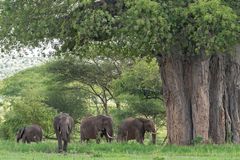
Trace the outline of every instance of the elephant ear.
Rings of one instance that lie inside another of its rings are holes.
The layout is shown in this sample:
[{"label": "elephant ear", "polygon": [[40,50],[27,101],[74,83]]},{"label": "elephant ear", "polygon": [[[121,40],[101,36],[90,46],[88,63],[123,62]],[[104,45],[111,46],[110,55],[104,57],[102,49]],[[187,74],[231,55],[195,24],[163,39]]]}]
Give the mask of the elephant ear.
[{"label": "elephant ear", "polygon": [[145,131],[145,126],[148,121],[147,119],[141,118],[137,118],[137,120],[141,123],[142,127],[141,125],[143,131]]},{"label": "elephant ear", "polygon": [[142,118],[138,118],[136,119],[144,125],[147,121],[146,119]]},{"label": "elephant ear", "polygon": [[74,127],[74,121],[72,117],[70,117],[70,130],[71,132]]},{"label": "elephant ear", "polygon": [[102,117],[96,117],[93,122],[93,123],[98,130],[99,130],[103,129],[103,125],[104,119],[103,121]]},{"label": "elephant ear", "polygon": [[67,134],[71,133],[72,130],[72,126],[70,122],[68,125],[68,127]]}]

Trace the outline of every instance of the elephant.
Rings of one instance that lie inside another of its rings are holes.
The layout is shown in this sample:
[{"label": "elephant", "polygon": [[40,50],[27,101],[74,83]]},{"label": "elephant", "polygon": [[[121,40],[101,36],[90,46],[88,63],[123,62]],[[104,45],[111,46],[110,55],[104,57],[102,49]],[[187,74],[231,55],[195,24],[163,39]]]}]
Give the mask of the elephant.
[{"label": "elephant", "polygon": [[42,141],[43,133],[43,132],[42,128],[38,125],[34,124],[35,125],[32,125],[19,129],[16,135],[16,140],[18,144],[20,139],[21,140],[22,138],[22,142],[25,143],[38,142]]},{"label": "elephant", "polygon": [[[63,151],[66,152],[67,152],[67,146],[69,141],[70,143],[70,135],[74,127],[74,121],[72,117],[69,114],[65,113],[61,113],[55,117],[53,125],[54,125],[54,129],[56,136],[58,140],[58,151],[59,153]],[[64,144],[62,146],[62,142],[63,140]]]},{"label": "elephant", "polygon": [[156,142],[156,131],[154,122],[151,120],[143,118],[134,118],[130,117],[123,120],[118,129],[117,141],[119,142],[137,139],[135,140],[141,144],[143,144],[145,132],[151,132],[152,134],[152,143],[155,144]]},{"label": "elephant", "polygon": [[100,136],[101,138],[104,136],[106,138],[107,142],[111,142],[113,138],[113,129],[112,118],[108,116],[100,115],[96,116],[92,116],[85,118],[81,121],[80,130],[80,136],[81,142],[86,141],[88,142],[91,139],[96,139],[96,143],[100,143]]}]

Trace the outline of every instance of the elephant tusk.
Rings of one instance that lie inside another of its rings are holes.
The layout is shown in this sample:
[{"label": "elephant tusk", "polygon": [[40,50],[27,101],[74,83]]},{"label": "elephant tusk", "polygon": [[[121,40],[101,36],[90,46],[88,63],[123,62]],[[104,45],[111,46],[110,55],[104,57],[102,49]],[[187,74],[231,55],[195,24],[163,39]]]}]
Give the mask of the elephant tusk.
[{"label": "elephant tusk", "polygon": [[157,133],[158,132],[153,132],[151,133],[156,135]]},{"label": "elephant tusk", "polygon": [[112,139],[114,138],[107,133],[109,132],[106,132],[106,133],[108,137],[108,138]]}]

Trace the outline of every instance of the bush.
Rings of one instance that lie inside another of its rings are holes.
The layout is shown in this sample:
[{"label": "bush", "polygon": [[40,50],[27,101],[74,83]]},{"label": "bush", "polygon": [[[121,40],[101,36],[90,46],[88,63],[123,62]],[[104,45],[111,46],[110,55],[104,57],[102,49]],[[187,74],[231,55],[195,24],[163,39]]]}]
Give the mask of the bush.
[{"label": "bush", "polygon": [[47,106],[46,105],[46,104],[41,101],[41,98],[35,99],[30,97],[28,98],[15,98],[11,101],[11,105],[9,109],[9,110],[4,116],[4,120],[0,127],[0,137],[4,138],[5,139],[14,139],[16,133],[18,129],[31,124],[36,124],[40,125],[43,129],[44,131],[44,135],[49,135],[53,134],[53,119],[56,114],[56,110],[53,109]]}]

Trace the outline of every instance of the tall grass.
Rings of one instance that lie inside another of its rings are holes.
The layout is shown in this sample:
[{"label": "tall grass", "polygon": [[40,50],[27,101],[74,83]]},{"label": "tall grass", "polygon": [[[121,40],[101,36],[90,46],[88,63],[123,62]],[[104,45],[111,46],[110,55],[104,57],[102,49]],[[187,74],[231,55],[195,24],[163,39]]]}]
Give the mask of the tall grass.
[{"label": "tall grass", "polygon": [[[68,149],[68,153],[73,154],[89,154],[94,155],[109,154],[109,155],[113,154],[117,154],[144,155],[154,155],[152,154],[161,155],[166,155],[197,156],[210,156],[229,155],[240,158],[240,146],[232,144],[218,145],[206,145],[186,146],[182,146],[168,145],[164,146],[160,145],[154,145],[148,144],[142,145],[134,142],[124,143],[118,143],[114,142],[112,143],[108,143],[102,142],[101,144],[97,144],[93,141],[89,143],[82,143],[76,142],[70,143]],[[29,153],[35,152],[46,153],[57,153],[57,141],[44,141],[41,143],[34,143],[28,144],[18,143],[11,141],[0,141],[0,151],[14,152]]]}]

